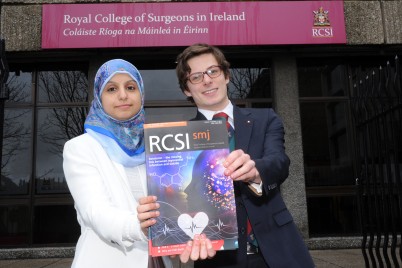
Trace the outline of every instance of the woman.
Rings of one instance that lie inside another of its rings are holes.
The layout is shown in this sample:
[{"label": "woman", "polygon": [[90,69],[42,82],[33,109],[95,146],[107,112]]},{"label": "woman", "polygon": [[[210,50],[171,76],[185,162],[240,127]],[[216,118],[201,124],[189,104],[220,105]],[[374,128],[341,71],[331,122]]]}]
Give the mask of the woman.
[{"label": "woman", "polygon": [[[63,155],[64,159],[63,166],[66,179],[71,193],[74,198],[78,221],[81,227],[81,235],[77,244],[73,263],[73,267],[134,267],[143,268],[148,267],[148,257],[147,228],[155,222],[153,218],[159,215],[159,211],[150,211],[157,208],[156,197],[147,197],[143,133],[144,115],[144,89],[142,77],[136,68],[128,62],[120,59],[114,59],[102,64],[95,77],[94,92],[94,99],[84,125],[85,133],[65,143]],[[167,268],[172,266],[167,257],[164,261]]]},{"label": "woman", "polygon": [[[147,231],[148,227],[156,223],[156,219],[159,215],[159,206],[155,196],[147,196],[143,134],[144,114],[144,89],[142,77],[136,68],[128,62],[120,59],[114,59],[103,64],[99,69],[95,77],[94,92],[94,99],[84,125],[85,133],[65,143],[63,155],[64,160],[63,165],[65,176],[71,193],[74,198],[78,221],[81,227],[81,235],[77,244],[72,267],[120,267],[134,267],[139,268],[152,267],[153,262],[148,265],[148,250]],[[203,259],[214,256],[215,252],[212,248],[211,241],[202,235],[188,243],[180,258],[183,263],[189,260]],[[166,268],[173,267],[168,257],[164,257],[163,262]]]}]

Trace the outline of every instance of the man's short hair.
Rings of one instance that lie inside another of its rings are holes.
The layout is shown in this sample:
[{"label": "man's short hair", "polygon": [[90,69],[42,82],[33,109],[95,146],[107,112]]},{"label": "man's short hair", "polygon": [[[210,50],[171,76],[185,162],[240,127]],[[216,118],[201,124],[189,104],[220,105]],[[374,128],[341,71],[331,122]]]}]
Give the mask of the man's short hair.
[{"label": "man's short hair", "polygon": [[178,55],[176,62],[177,64],[176,68],[176,72],[179,82],[179,86],[183,93],[188,90],[187,83],[187,76],[191,73],[191,69],[188,64],[188,61],[192,58],[205,54],[212,54],[220,65],[225,76],[225,78],[229,78],[230,74],[229,70],[230,64],[226,59],[222,51],[217,47],[202,43],[197,43],[186,48],[182,53]]}]

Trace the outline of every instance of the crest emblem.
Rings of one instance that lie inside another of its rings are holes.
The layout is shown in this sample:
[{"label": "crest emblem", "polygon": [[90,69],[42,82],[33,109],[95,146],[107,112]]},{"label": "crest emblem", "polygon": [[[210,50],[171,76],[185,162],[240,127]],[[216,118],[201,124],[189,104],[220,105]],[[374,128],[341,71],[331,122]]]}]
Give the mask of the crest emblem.
[{"label": "crest emblem", "polygon": [[329,12],[323,9],[323,7],[321,7],[317,10],[319,11],[313,11],[314,15],[314,26],[330,26],[330,23],[328,15]]}]

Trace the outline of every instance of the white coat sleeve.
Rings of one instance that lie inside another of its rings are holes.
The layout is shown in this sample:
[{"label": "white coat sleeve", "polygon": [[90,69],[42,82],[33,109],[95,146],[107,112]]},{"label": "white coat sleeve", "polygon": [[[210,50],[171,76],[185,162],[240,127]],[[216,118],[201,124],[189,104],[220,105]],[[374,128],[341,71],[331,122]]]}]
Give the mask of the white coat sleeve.
[{"label": "white coat sleeve", "polygon": [[[100,146],[97,142],[87,143],[78,142],[74,139],[67,142],[64,147],[63,156],[63,167],[67,183],[75,202],[75,207],[79,216],[78,218],[82,220],[85,227],[93,229],[99,236],[105,240],[123,247],[132,245],[127,241],[122,241],[127,222],[136,218],[135,212],[116,207],[113,203],[111,194],[105,182],[99,169],[99,158],[92,146]],[[138,219],[135,225],[134,240],[145,240],[141,234]]]}]

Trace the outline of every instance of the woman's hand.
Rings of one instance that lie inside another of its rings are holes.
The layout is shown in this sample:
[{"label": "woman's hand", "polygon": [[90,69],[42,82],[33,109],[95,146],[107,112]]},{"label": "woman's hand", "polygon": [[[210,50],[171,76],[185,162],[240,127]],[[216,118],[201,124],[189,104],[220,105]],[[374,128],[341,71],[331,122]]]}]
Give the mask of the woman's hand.
[{"label": "woman's hand", "polygon": [[199,235],[195,235],[193,241],[188,241],[186,247],[182,253],[180,255],[180,261],[183,263],[187,263],[190,259],[193,261],[199,260],[203,260],[207,258],[211,258],[216,255],[216,251],[213,249],[211,241],[207,238],[206,238],[205,234],[201,234]]},{"label": "woman's hand", "polygon": [[156,219],[155,218],[159,216],[160,212],[156,210],[161,206],[156,202],[157,198],[156,196],[147,196],[139,199],[139,204],[137,207],[137,217],[140,223],[142,230],[145,235],[148,235],[148,228],[156,223]]}]

